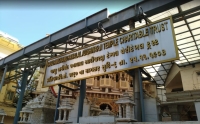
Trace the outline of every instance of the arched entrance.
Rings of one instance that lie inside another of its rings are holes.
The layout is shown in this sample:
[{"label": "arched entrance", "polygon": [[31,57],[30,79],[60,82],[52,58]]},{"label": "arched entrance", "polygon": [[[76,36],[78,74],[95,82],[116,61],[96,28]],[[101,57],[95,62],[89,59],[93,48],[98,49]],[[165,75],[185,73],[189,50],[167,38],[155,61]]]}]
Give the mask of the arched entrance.
[{"label": "arched entrance", "polygon": [[107,106],[108,108],[111,112],[112,108],[109,104],[104,103],[100,105],[100,109],[103,110],[107,109],[106,108]]}]

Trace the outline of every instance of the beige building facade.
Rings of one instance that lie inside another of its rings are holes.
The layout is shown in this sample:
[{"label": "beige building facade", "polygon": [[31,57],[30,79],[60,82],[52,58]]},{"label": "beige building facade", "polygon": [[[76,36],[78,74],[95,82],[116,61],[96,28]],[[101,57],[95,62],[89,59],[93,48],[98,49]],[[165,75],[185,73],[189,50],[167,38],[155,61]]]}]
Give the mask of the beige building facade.
[{"label": "beige building facade", "polygon": [[[3,109],[7,116],[4,117],[4,123],[12,123],[13,119],[14,119],[15,113],[16,108],[13,105],[13,100],[17,89],[12,86],[17,86],[17,84],[16,82],[12,82],[8,80],[5,80],[2,88],[0,94],[0,109]],[[19,41],[15,38],[1,31],[0,32],[0,59],[1,59],[21,49],[23,47],[17,42]],[[0,73],[0,80],[3,74],[3,70],[1,70]],[[11,73],[10,71],[10,75],[14,75],[15,73],[13,70]],[[7,76],[9,75],[9,72],[7,72],[6,75]]]}]

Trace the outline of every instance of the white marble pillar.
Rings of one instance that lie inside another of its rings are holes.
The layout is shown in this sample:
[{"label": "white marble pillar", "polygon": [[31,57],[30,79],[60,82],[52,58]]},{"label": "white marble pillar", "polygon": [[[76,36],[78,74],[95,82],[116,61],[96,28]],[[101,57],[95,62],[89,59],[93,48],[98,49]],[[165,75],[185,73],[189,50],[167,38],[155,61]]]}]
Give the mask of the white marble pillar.
[{"label": "white marble pillar", "polygon": [[21,112],[21,117],[20,121],[23,121],[23,112]]},{"label": "white marble pillar", "polygon": [[121,104],[119,104],[119,118],[122,118],[122,115]]},{"label": "white marble pillar", "polygon": [[132,105],[130,105],[130,108],[131,118],[135,119],[133,118],[135,118],[134,111],[134,106]]},{"label": "white marble pillar", "polygon": [[67,112],[65,108],[64,111],[63,121],[66,121],[66,112]]},{"label": "white marble pillar", "polygon": [[130,118],[130,105],[128,104],[126,104],[126,118]]},{"label": "white marble pillar", "polygon": [[123,108],[123,118],[126,118],[126,105],[124,103]]},{"label": "white marble pillar", "polygon": [[1,123],[5,122],[4,121],[4,115],[2,115]]},{"label": "white marble pillar", "polygon": [[61,115],[62,111],[63,110],[59,109],[59,116],[58,120],[61,120]]},{"label": "white marble pillar", "polygon": [[28,120],[29,123],[31,120],[32,113],[29,113]]},{"label": "white marble pillar", "polygon": [[94,77],[94,87],[97,87],[97,77]]},{"label": "white marble pillar", "polygon": [[106,86],[105,92],[108,93],[108,88]]},{"label": "white marble pillar", "polygon": [[26,117],[26,113],[24,113],[23,116],[23,121],[25,121]]}]

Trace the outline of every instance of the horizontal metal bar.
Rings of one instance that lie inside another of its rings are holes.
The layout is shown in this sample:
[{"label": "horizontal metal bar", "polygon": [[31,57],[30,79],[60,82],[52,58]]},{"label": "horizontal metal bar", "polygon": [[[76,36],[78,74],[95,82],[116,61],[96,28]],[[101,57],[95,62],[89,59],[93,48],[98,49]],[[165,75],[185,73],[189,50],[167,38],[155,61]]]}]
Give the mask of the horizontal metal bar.
[{"label": "horizontal metal bar", "polygon": [[[187,32],[191,33],[192,31],[200,28],[200,27],[195,28],[190,30],[189,29],[186,31],[181,32],[174,35],[179,35]],[[185,26],[187,26],[186,24]],[[191,35],[192,37],[192,34]]]},{"label": "horizontal metal bar", "polygon": [[[199,21],[200,19],[195,20],[187,23],[189,24]],[[186,24],[184,24],[174,27],[174,29],[182,26],[186,26]],[[194,30],[193,28],[192,30]]]},{"label": "horizontal metal bar", "polygon": [[69,90],[75,91],[80,89],[79,88],[77,89],[73,89],[69,87],[59,84],[58,84],[60,87],[65,88]]},{"label": "horizontal metal bar", "polygon": [[129,7],[122,10],[116,13],[109,16],[109,21],[103,23],[103,27],[107,30],[105,31],[111,31],[117,29],[118,29],[125,26],[129,24],[130,19],[134,19],[134,21],[138,21],[137,12],[134,8],[141,6],[143,8],[143,12],[149,17],[161,12],[165,11],[172,8],[177,7],[177,6],[185,3],[190,1],[192,0],[186,0],[182,1],[178,0],[165,0],[161,2],[160,0],[149,0],[147,1],[143,1],[137,4],[136,3],[136,7],[135,6],[135,5]]},{"label": "horizontal metal bar", "polygon": [[67,49],[64,47],[57,47],[52,49],[56,49],[69,50],[73,50],[73,48],[67,48]]},{"label": "horizontal metal bar", "polygon": [[[192,39],[192,36],[196,36],[200,35],[200,33],[198,34],[192,35],[178,40],[175,41],[178,41],[183,40],[191,37]],[[197,41],[200,40],[200,39],[195,40]]]},{"label": "horizontal metal bar", "polygon": [[172,21],[175,23],[181,21],[185,20],[183,19],[188,19],[199,15],[200,13],[200,12],[196,12],[198,13],[193,13],[193,14],[186,16],[182,18],[180,18],[176,20]]},{"label": "horizontal metal bar", "polygon": [[81,86],[73,82],[69,82],[69,83],[78,87],[79,87]]},{"label": "horizontal metal bar", "polygon": [[[0,61],[0,67],[8,63],[8,64],[14,62],[21,60],[26,55],[30,56],[31,54],[38,53],[38,51],[44,50],[44,46],[50,43],[55,45],[57,44],[66,42],[67,39],[69,35],[73,35],[74,37],[83,35],[84,34],[88,32],[89,32],[88,27],[91,29],[96,29],[99,22],[103,22],[103,26],[107,31],[111,31],[117,29],[118,29],[128,24],[129,20],[134,18],[137,19],[137,13],[135,10],[135,5],[133,5],[118,12],[109,16],[109,21],[105,21],[108,20],[108,11],[109,10],[105,9],[94,14],[82,20],[56,32],[22,49],[12,54],[1,60]],[[143,1],[137,4],[137,6],[141,6],[146,14],[150,16],[177,6],[178,5],[188,2],[189,0],[180,1],[174,0],[168,0],[160,2],[160,0],[151,0],[147,1]],[[84,22],[87,21],[87,23]]]},{"label": "horizontal metal bar", "polygon": [[183,11],[180,13],[174,15],[172,16],[175,20],[177,17],[181,17],[186,15],[190,13],[192,13],[199,10],[200,8],[200,6],[196,6],[198,7],[195,7],[191,9],[184,11]]}]

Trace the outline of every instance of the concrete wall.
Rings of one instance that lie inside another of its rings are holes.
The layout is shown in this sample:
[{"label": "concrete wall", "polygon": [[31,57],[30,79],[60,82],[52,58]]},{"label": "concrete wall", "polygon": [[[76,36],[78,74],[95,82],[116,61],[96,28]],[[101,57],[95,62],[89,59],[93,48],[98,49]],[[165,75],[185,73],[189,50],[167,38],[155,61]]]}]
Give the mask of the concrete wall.
[{"label": "concrete wall", "polygon": [[195,67],[190,66],[186,67],[182,67],[180,73],[181,71],[181,77],[184,91],[189,90],[191,90],[200,89],[200,75],[196,75],[198,74],[195,72],[200,72],[200,64],[196,64]]},{"label": "concrete wall", "polygon": [[38,108],[34,109],[34,112],[32,116],[31,123],[32,124],[41,124],[44,123],[42,124],[47,123],[53,123],[54,122],[54,118],[55,110],[53,109],[41,108]]},{"label": "concrete wall", "polygon": [[110,124],[116,124],[115,119],[115,117],[113,116],[92,116],[88,117],[81,117],[79,118],[79,122],[82,124],[86,123],[95,124],[99,124],[103,123]]},{"label": "concrete wall", "polygon": [[174,63],[167,78],[166,81],[165,85],[168,86],[176,75],[177,75],[180,70],[180,68],[175,64]]},{"label": "concrete wall", "polygon": [[168,92],[172,92],[170,91],[174,88],[183,88],[184,91],[191,90],[200,89],[200,75],[196,75],[198,74],[195,72],[200,72],[200,64],[195,64],[195,67],[191,66],[182,67],[180,68],[176,65],[174,64],[166,80],[166,91]]},{"label": "concrete wall", "polygon": [[158,115],[157,104],[156,100],[152,98],[145,98],[144,100],[145,114],[145,120],[148,122],[155,122],[159,121]]}]

